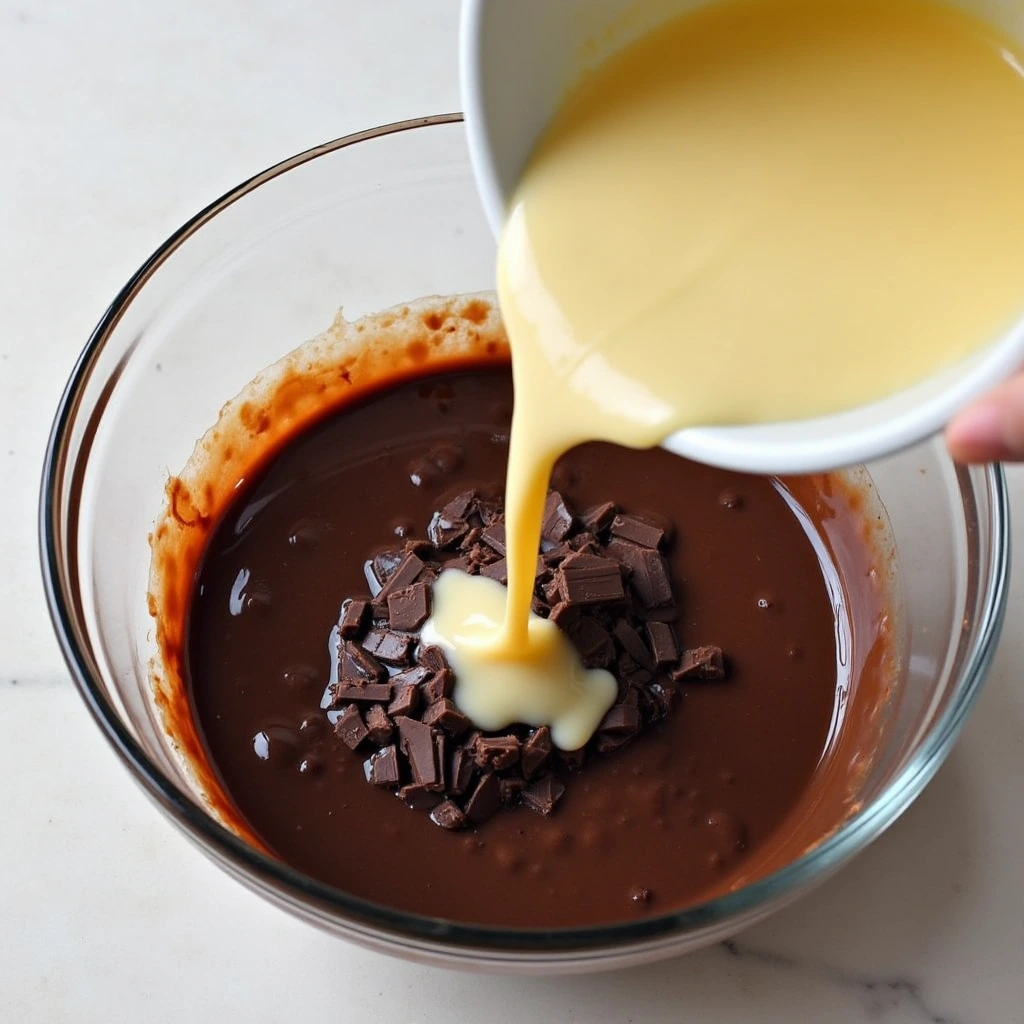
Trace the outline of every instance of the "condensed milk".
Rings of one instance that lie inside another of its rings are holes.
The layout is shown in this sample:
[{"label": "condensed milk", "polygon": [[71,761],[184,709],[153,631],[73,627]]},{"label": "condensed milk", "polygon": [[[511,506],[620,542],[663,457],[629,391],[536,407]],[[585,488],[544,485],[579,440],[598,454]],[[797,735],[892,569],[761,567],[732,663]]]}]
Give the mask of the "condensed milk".
[{"label": "condensed milk", "polygon": [[892,394],[972,353],[1010,326],[1024,306],[1024,57],[980,19],[932,0],[723,0],[684,15],[625,48],[573,88],[533,153],[511,204],[499,249],[499,297],[512,346],[515,404],[506,495],[509,585],[481,626],[477,582],[456,573],[439,581],[427,634],[447,648],[459,678],[457,700],[463,706],[485,705],[511,664],[534,679],[505,694],[489,725],[549,721],[548,705],[578,728],[560,731],[559,746],[582,747],[615,694],[605,681],[564,667],[575,656],[568,639],[530,624],[530,605],[547,483],[557,457],[587,439],[645,448],[684,427],[790,420],[836,412]]}]

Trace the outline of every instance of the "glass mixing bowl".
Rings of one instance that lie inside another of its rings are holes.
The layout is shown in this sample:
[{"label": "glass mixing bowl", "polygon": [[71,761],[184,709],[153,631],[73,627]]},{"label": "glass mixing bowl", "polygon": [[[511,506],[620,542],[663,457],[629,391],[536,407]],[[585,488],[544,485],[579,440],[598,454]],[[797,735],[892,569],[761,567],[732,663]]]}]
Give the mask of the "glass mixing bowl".
[{"label": "glass mixing bowl", "polygon": [[423,295],[488,290],[494,277],[494,244],[474,191],[459,115],[444,115],[391,125],[347,137],[294,157],[253,178],[204,210],[161,246],[117,296],[84,349],[59,406],[46,458],[40,512],[43,571],[54,627],[85,704],[125,765],[167,817],[228,873],[267,899],[340,936],[395,954],[448,966],[555,973],[649,961],[723,939],[789,902],[828,876],[889,826],[921,791],[948,753],[980,689],[998,638],[1007,596],[1009,521],[1005,483],[999,468],[958,468],[935,440],[867,467],[876,495],[887,512],[897,555],[905,636],[904,677],[889,710],[891,720],[864,780],[857,813],[815,848],[776,873],[710,902],[654,918],[598,928],[535,931],[488,928],[410,915],[360,900],[307,878],[249,846],[209,814],[165,736],[150,699],[152,628],[146,601],[150,553],[146,538],[162,502],[167,474],[181,468],[224,402],[288,348],[328,326],[340,301],[349,319]]}]

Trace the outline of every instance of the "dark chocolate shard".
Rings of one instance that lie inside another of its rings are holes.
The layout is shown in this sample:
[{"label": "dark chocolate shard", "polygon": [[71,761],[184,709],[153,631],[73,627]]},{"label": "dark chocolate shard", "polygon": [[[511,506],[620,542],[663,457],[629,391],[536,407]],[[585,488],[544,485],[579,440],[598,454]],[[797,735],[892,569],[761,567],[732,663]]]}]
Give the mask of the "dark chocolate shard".
[{"label": "dark chocolate shard", "polygon": [[435,761],[437,768],[437,781],[430,787],[443,794],[447,785],[446,771],[447,767],[448,745],[448,736],[440,729],[435,727],[431,729],[434,747]]},{"label": "dark chocolate shard", "polygon": [[449,792],[454,796],[461,796],[465,794],[476,772],[476,765],[471,751],[463,744],[454,749],[451,756],[448,775]]},{"label": "dark chocolate shard", "polygon": [[386,550],[375,555],[368,564],[371,573],[379,587],[383,587],[401,563],[404,556],[403,550]]},{"label": "dark chocolate shard", "polygon": [[500,786],[498,776],[491,771],[481,777],[465,805],[465,813],[468,819],[475,824],[481,824],[490,818],[500,808]]},{"label": "dark chocolate shard", "polygon": [[506,535],[504,521],[493,521],[481,533],[481,540],[500,556],[504,557],[507,553],[506,544]]},{"label": "dark chocolate shard", "polygon": [[433,808],[430,813],[431,820],[440,827],[450,830],[462,829],[468,825],[468,819],[462,810],[451,799],[446,799]]},{"label": "dark chocolate shard", "polygon": [[583,665],[588,668],[605,668],[613,661],[615,653],[614,645],[611,635],[594,619],[581,616],[576,624],[569,627],[568,635],[580,656]]},{"label": "dark chocolate shard", "polygon": [[538,728],[523,742],[520,755],[521,768],[524,778],[529,780],[546,764],[552,752],[552,744],[549,726],[543,726]]},{"label": "dark chocolate shard", "polygon": [[633,542],[643,547],[658,550],[665,541],[665,531],[658,526],[639,516],[619,514],[615,516],[610,525],[611,535]]},{"label": "dark chocolate shard", "polygon": [[667,560],[658,552],[621,539],[616,538],[608,545],[607,552],[630,570],[629,586],[641,604],[648,608],[657,608],[672,604],[673,598]]},{"label": "dark chocolate shard", "polygon": [[344,707],[335,723],[335,732],[338,737],[349,749],[354,750],[368,737],[368,731],[358,708],[353,703]]},{"label": "dark chocolate shard", "polygon": [[557,583],[552,581],[551,585],[555,587],[556,593],[556,602],[551,606],[548,618],[571,637],[573,630],[583,621],[592,621],[581,619],[580,606],[568,604],[557,600]]},{"label": "dark chocolate shard", "polygon": [[629,654],[638,665],[647,670],[653,671],[656,667],[654,658],[638,632],[629,623],[625,618],[621,618],[616,623],[614,630],[615,637],[624,651]]},{"label": "dark chocolate shard", "polygon": [[430,810],[442,802],[443,798],[436,790],[415,782],[399,788],[396,795],[407,804],[411,810]]},{"label": "dark chocolate shard", "polygon": [[387,599],[390,594],[413,584],[425,567],[423,560],[413,552],[404,552],[400,562],[384,584],[374,599],[374,605],[381,606],[386,606]]},{"label": "dark chocolate shard", "polygon": [[440,701],[451,696],[453,692],[455,680],[453,674],[449,668],[443,668],[429,677],[420,687],[421,694],[428,704]]},{"label": "dark chocolate shard", "polygon": [[365,714],[365,722],[368,740],[378,746],[382,746],[391,740],[394,730],[393,723],[382,705],[374,704],[369,707]]},{"label": "dark chocolate shard", "polygon": [[473,749],[473,755],[477,765],[484,770],[502,771],[510,767],[520,760],[520,741],[512,734],[486,737],[482,735],[476,739]]},{"label": "dark chocolate shard", "polygon": [[612,502],[606,502],[587,509],[580,517],[586,530],[593,534],[599,534],[610,526],[617,513],[617,508]]},{"label": "dark chocolate shard", "polygon": [[617,562],[613,559],[585,553],[575,553],[563,561],[555,575],[561,600],[570,604],[590,604],[614,601],[624,597],[621,571]]},{"label": "dark chocolate shard", "polygon": [[421,581],[388,595],[387,602],[391,629],[409,632],[417,630],[430,615],[430,598],[428,585]]},{"label": "dark chocolate shard", "polygon": [[689,679],[720,680],[724,679],[726,674],[724,658],[721,648],[714,646],[707,645],[685,650],[680,658],[678,666],[671,674],[672,679],[678,682]]},{"label": "dark chocolate shard", "polygon": [[391,629],[381,629],[376,627],[368,631],[362,642],[363,649],[380,661],[395,666],[405,666],[409,664],[411,659],[411,652],[415,642],[415,637],[396,632]]},{"label": "dark chocolate shard", "polygon": [[421,645],[416,652],[416,660],[419,665],[424,667],[429,672],[436,672],[448,668],[447,660],[444,652],[442,648],[435,646],[427,646]]},{"label": "dark chocolate shard", "polygon": [[553,490],[548,493],[546,501],[542,523],[541,533],[544,540],[559,543],[571,532],[574,524],[574,519],[561,494]]},{"label": "dark chocolate shard", "polygon": [[376,682],[387,678],[387,671],[381,663],[361,646],[351,641],[346,640],[342,642],[339,648],[338,671],[340,680],[344,682]]},{"label": "dark chocolate shard", "polygon": [[499,779],[499,796],[502,805],[508,807],[517,805],[520,801],[521,796],[526,784],[522,778],[513,776]]},{"label": "dark chocolate shard", "polygon": [[327,690],[330,709],[336,709],[347,703],[385,703],[391,700],[393,686],[389,683],[366,683],[343,680],[336,683],[329,684]]},{"label": "dark chocolate shard", "polygon": [[400,773],[397,750],[393,744],[385,747],[371,755],[364,763],[364,770],[367,780],[374,785],[385,787],[393,787],[398,785],[400,781]]},{"label": "dark chocolate shard", "polygon": [[479,574],[488,578],[495,580],[503,585],[507,585],[508,577],[507,562],[504,556],[488,564],[480,565]]},{"label": "dark chocolate shard", "polygon": [[427,528],[427,534],[430,540],[439,551],[456,546],[461,539],[467,534],[470,528],[468,522],[461,518],[449,518],[443,512],[439,511],[434,513]]},{"label": "dark chocolate shard", "polygon": [[424,724],[438,727],[454,737],[460,736],[470,728],[471,723],[468,717],[463,714],[449,698],[443,697],[430,704],[421,719]]},{"label": "dark chocolate shard", "polygon": [[638,732],[642,724],[639,712],[636,707],[623,703],[617,703],[611,707],[602,720],[598,727],[599,732],[633,735]]},{"label": "dark chocolate shard", "polygon": [[358,638],[366,624],[369,616],[370,603],[364,599],[347,599],[342,603],[339,621],[339,631],[342,638],[348,640],[354,640]]},{"label": "dark chocolate shard", "polygon": [[479,502],[476,490],[467,490],[460,493],[448,501],[440,510],[441,514],[450,519],[466,519]]},{"label": "dark chocolate shard", "polygon": [[674,631],[669,623],[654,621],[648,621],[645,626],[648,639],[648,643],[656,665],[661,667],[675,662],[679,656],[679,650]]},{"label": "dark chocolate shard", "polygon": [[423,786],[435,786],[440,778],[437,764],[433,733],[430,727],[412,718],[401,716],[394,719],[399,731],[401,749],[409,762],[414,781]]},{"label": "dark chocolate shard", "polygon": [[393,686],[393,697],[387,709],[388,714],[394,717],[411,716],[417,711],[421,699],[419,689],[415,684],[408,683]]},{"label": "dark chocolate shard", "polygon": [[550,774],[541,777],[532,783],[522,791],[522,802],[524,807],[546,816],[550,815],[565,792],[565,786]]}]

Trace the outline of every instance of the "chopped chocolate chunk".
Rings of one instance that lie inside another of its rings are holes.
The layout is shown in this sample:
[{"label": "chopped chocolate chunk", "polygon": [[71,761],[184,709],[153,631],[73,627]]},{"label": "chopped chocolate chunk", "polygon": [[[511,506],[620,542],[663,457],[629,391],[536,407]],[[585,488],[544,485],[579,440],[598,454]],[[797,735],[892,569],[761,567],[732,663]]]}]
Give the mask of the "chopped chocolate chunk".
[{"label": "chopped chocolate chunk", "polygon": [[433,822],[443,828],[451,830],[461,829],[467,826],[468,819],[461,809],[452,800],[448,799],[440,803],[431,810],[430,817]]},{"label": "chopped chocolate chunk", "polygon": [[444,793],[447,783],[446,775],[448,738],[441,729],[432,728],[432,735],[437,773],[437,778],[431,789]]},{"label": "chopped chocolate chunk", "polygon": [[591,554],[575,553],[563,561],[556,574],[560,596],[564,602],[572,604],[589,604],[609,602],[621,599],[624,595],[621,572],[618,564],[615,560]]},{"label": "chopped chocolate chunk", "polygon": [[581,747],[573,751],[559,749],[558,754],[559,758],[567,769],[572,772],[578,772],[582,767],[586,757],[586,747]]},{"label": "chopped chocolate chunk", "polygon": [[598,727],[598,731],[632,735],[640,729],[642,723],[637,708],[623,703],[619,703],[612,706],[602,720]]},{"label": "chopped chocolate chunk", "polygon": [[[480,560],[481,555],[479,543],[482,533],[482,528],[478,527],[471,527],[459,543],[459,550],[469,552],[473,560]],[[474,547],[478,549],[476,552],[473,551]]]},{"label": "chopped chocolate chunk", "polygon": [[499,781],[499,794],[502,805],[507,806],[514,806],[519,803],[521,795],[526,784],[523,778],[514,777],[502,778]]},{"label": "chopped chocolate chunk", "polygon": [[598,622],[591,618],[580,617],[577,623],[569,627],[568,632],[569,637],[579,654],[583,665],[588,668],[605,668],[612,662],[615,652],[612,637]]},{"label": "chopped chocolate chunk", "polygon": [[335,723],[335,733],[350,749],[354,750],[368,737],[368,731],[358,708],[353,704],[348,704],[342,711]]},{"label": "chopped chocolate chunk", "polygon": [[376,682],[387,678],[387,671],[381,663],[362,647],[351,641],[346,640],[340,645],[338,662],[340,679],[345,682]]},{"label": "chopped chocolate chunk", "polygon": [[679,661],[678,667],[671,673],[672,679],[676,681],[692,679],[721,680],[725,678],[725,665],[722,649],[715,646],[701,646],[684,651]]},{"label": "chopped chocolate chunk", "polygon": [[653,672],[643,667],[628,652],[623,652],[618,658],[616,662],[617,675],[619,679],[635,685],[642,685],[650,682],[653,678]]},{"label": "chopped chocolate chunk", "polygon": [[367,710],[365,716],[367,735],[370,741],[379,746],[385,744],[393,737],[394,726],[383,706],[379,704],[373,704]]},{"label": "chopped chocolate chunk", "polygon": [[465,519],[459,518],[449,518],[441,511],[435,512],[427,528],[427,533],[430,540],[438,550],[443,550],[454,546],[466,535],[470,528]]},{"label": "chopped chocolate chunk", "polygon": [[453,796],[462,796],[467,791],[476,771],[476,765],[471,751],[466,745],[460,745],[454,749],[451,758],[448,775],[449,789]]},{"label": "chopped chocolate chunk", "polygon": [[363,649],[384,663],[396,666],[404,666],[409,664],[411,650],[415,642],[415,638],[389,629],[373,628],[367,633],[362,642]]},{"label": "chopped chocolate chunk", "polygon": [[384,703],[391,700],[392,688],[391,683],[364,683],[356,681],[344,680],[330,684],[327,689],[330,709],[335,709],[347,703]]},{"label": "chopped chocolate chunk", "polygon": [[374,599],[374,606],[386,606],[388,596],[395,591],[400,590],[414,583],[426,565],[421,558],[413,552],[404,552],[401,561],[388,578]]},{"label": "chopped chocolate chunk", "polygon": [[442,648],[435,646],[422,646],[421,644],[416,653],[416,660],[419,665],[424,667],[429,672],[436,672],[448,668],[447,660],[444,652]]},{"label": "chopped chocolate chunk", "polygon": [[557,543],[562,541],[571,531],[573,527],[573,516],[561,495],[556,491],[550,491],[547,496],[542,523],[541,533],[543,539]]},{"label": "chopped chocolate chunk", "polygon": [[475,824],[481,824],[493,816],[500,806],[500,788],[498,776],[491,771],[480,778],[472,794],[465,805],[465,813],[468,819]]},{"label": "chopped chocolate chunk", "polygon": [[401,787],[397,791],[397,796],[406,803],[409,808],[415,810],[430,810],[442,802],[442,797],[436,790],[415,782]]},{"label": "chopped chocolate chunk", "polygon": [[630,588],[635,593],[641,604],[648,608],[656,608],[672,604],[673,600],[667,560],[658,552],[621,539],[615,539],[608,546],[608,553],[631,571],[629,581]]},{"label": "chopped chocolate chunk", "polygon": [[544,564],[549,568],[556,568],[562,561],[576,550],[570,543],[562,543],[549,548],[543,552],[542,556]]},{"label": "chopped chocolate chunk", "polygon": [[565,786],[551,775],[545,775],[535,781],[522,791],[522,802],[524,806],[536,812],[546,816],[551,814],[555,806],[565,792]]},{"label": "chopped chocolate chunk", "polygon": [[679,656],[679,649],[672,626],[667,623],[655,621],[648,621],[645,626],[649,644],[656,666],[661,667],[676,661]]},{"label": "chopped chocolate chunk", "polygon": [[385,747],[371,755],[364,763],[364,771],[369,782],[375,785],[385,787],[393,787],[398,785],[400,781],[400,774],[397,750],[393,744]]},{"label": "chopped chocolate chunk", "polygon": [[372,558],[368,564],[369,570],[379,587],[383,587],[401,563],[405,553],[400,550],[388,550],[379,553]]},{"label": "chopped chocolate chunk", "polygon": [[588,508],[582,515],[581,519],[586,530],[593,534],[599,534],[610,526],[617,513],[617,508],[611,501]]},{"label": "chopped chocolate chunk", "polygon": [[430,704],[450,697],[454,689],[454,676],[450,669],[444,668],[429,677],[420,687],[421,693],[425,700]]},{"label": "chopped chocolate chunk", "polygon": [[503,521],[493,521],[481,533],[481,540],[500,556],[505,556],[507,552],[506,543],[506,535],[505,526]]},{"label": "chopped chocolate chunk", "polygon": [[[561,629],[571,635],[572,631],[581,621],[580,610],[579,606],[557,601],[551,608],[548,617],[552,621]],[[553,580],[551,585],[557,589],[557,584]]]},{"label": "chopped chocolate chunk", "polygon": [[482,769],[500,771],[508,768],[519,761],[520,755],[520,741],[512,734],[488,737],[482,736],[477,738],[473,748],[473,754],[477,765]]},{"label": "chopped chocolate chunk", "polygon": [[402,716],[396,717],[395,722],[399,730],[401,748],[410,764],[414,781],[423,786],[434,786],[439,780],[439,775],[433,733],[430,727],[414,719]]},{"label": "chopped chocolate chunk", "polygon": [[614,628],[614,636],[624,651],[629,654],[638,665],[648,670],[655,670],[655,660],[637,630],[632,627],[626,619],[622,618],[618,620]]},{"label": "chopped chocolate chunk", "polygon": [[638,516],[620,514],[615,516],[610,526],[610,531],[612,535],[637,544],[643,547],[658,550],[665,541],[665,531],[656,525]]},{"label": "chopped chocolate chunk", "polygon": [[416,712],[420,704],[421,697],[418,685],[408,683],[393,685],[393,697],[387,709],[387,713],[393,717],[410,716]]},{"label": "chopped chocolate chunk", "polygon": [[357,599],[347,599],[342,603],[339,621],[339,631],[342,638],[348,640],[357,639],[365,625],[368,618],[370,605],[368,601]]},{"label": "chopped chocolate chunk", "polygon": [[552,752],[552,744],[549,727],[543,726],[538,728],[523,742],[520,757],[522,774],[527,780],[531,779],[542,766],[546,763]]},{"label": "chopped chocolate chunk", "polygon": [[459,519],[466,518],[471,511],[477,504],[478,499],[477,492],[473,490],[467,490],[460,493],[446,503],[440,511],[442,515],[450,519]]},{"label": "chopped chocolate chunk", "polygon": [[429,615],[429,587],[423,582],[419,582],[388,595],[387,602],[391,629],[410,632],[419,628]]},{"label": "chopped chocolate chunk", "polygon": [[501,557],[493,562],[480,566],[479,574],[488,578],[496,580],[503,585],[507,585],[508,577],[507,563],[505,558]]},{"label": "chopped chocolate chunk", "polygon": [[421,719],[424,724],[438,727],[456,738],[470,728],[471,722],[456,706],[449,698],[441,698],[430,704]]}]

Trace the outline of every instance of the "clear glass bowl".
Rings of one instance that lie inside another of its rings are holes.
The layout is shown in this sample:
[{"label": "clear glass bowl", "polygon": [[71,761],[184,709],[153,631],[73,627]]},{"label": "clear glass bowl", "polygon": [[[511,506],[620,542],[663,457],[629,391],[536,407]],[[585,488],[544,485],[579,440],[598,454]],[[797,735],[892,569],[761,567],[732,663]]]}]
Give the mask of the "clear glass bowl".
[{"label": "clear glass bowl", "polygon": [[860,810],[818,846],[782,870],[713,901],[664,916],[607,927],[545,932],[488,928],[408,915],[363,901],[304,877],[246,844],[211,817],[167,741],[149,698],[152,627],[146,600],[150,552],[147,542],[169,472],[181,468],[224,402],[288,348],[328,326],[340,300],[349,319],[422,295],[487,290],[494,279],[494,243],[474,192],[459,115],[443,115],[369,130],[303,153],[255,177],[204,210],[164,244],[119,293],[90,339],[71,377],[56,416],[44,470],[40,514],[43,572],[55,630],[86,705],[125,765],[166,816],[229,874],[269,900],[332,932],[388,952],[447,966],[557,973],[648,961],[722,940],[816,885],[882,832],[914,799],[944,760],[981,686],[997,641],[1007,598],[1010,520],[1001,470],[955,468],[936,440],[867,467],[877,496],[887,511],[898,557],[906,629],[905,676],[890,708],[892,719],[862,787]]}]

